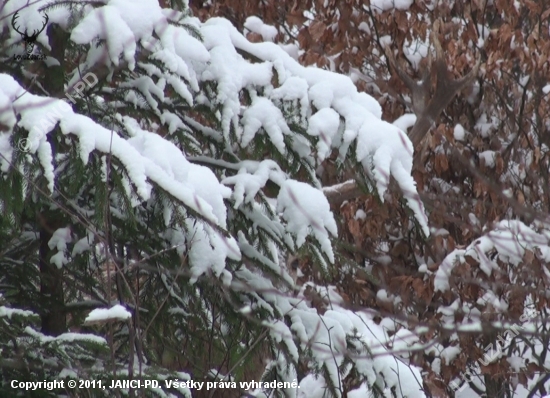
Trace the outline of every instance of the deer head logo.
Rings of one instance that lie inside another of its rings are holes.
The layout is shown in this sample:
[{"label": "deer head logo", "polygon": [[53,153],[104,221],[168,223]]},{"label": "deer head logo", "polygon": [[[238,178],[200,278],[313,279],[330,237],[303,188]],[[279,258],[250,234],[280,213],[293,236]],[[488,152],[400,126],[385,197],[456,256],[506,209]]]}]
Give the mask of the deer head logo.
[{"label": "deer head logo", "polygon": [[42,27],[38,30],[34,30],[32,34],[28,35],[27,29],[23,32],[20,31],[16,25],[16,21],[18,17],[18,11],[13,15],[12,22],[12,26],[16,32],[20,34],[24,41],[26,45],[26,52],[30,55],[34,49],[35,43],[39,34],[45,29],[49,19],[47,14],[44,13],[44,22]]}]

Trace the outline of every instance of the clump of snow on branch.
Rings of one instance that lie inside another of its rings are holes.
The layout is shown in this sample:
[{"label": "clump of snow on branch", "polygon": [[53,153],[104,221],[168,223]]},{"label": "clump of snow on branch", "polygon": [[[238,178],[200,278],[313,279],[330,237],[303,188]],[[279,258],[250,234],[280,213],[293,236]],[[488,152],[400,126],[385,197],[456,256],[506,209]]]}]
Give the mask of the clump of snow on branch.
[{"label": "clump of snow on branch", "polygon": [[233,196],[235,201],[234,208],[238,208],[243,203],[250,203],[253,201],[260,189],[264,187],[268,180],[271,180],[278,184],[283,184],[287,177],[276,162],[269,160],[265,160],[260,162],[250,161],[244,161],[240,163],[240,167],[237,174],[223,179],[222,183],[226,185],[234,185],[233,192]]},{"label": "clump of snow on branch", "polygon": [[401,130],[405,132],[410,128],[413,127],[416,122],[417,118],[415,114],[407,113],[408,114],[404,114],[397,119],[393,122],[393,125],[397,127]]},{"label": "clump of snow on branch", "polygon": [[50,262],[56,264],[57,267],[60,268],[65,264],[67,264],[69,260],[66,255],[67,247],[67,243],[72,243],[72,236],[71,229],[67,227],[68,228],[60,228],[55,231],[52,236],[48,243],[49,249],[57,249],[57,253],[51,257]]},{"label": "clump of snow on branch", "polygon": [[102,322],[110,320],[125,320],[131,318],[131,314],[126,308],[119,304],[118,304],[108,309],[101,308],[92,310],[86,318],[84,322],[89,324],[91,323]]},{"label": "clump of snow on branch", "polygon": [[393,9],[404,10],[408,10],[412,4],[413,4],[414,0],[371,0],[370,4],[372,8],[378,12],[381,12]]},{"label": "clump of snow on branch", "polygon": [[[29,132],[29,153],[37,156],[51,191],[54,187],[56,172],[47,137],[57,125],[62,134],[77,145],[82,162],[87,166],[91,155],[111,154],[125,170],[124,180],[138,195],[135,206],[154,197],[157,188],[169,195],[199,217],[187,219],[184,226],[170,237],[172,245],[187,244],[192,283],[209,271],[237,291],[262,291],[262,297],[257,296],[259,305],[269,312],[288,315],[291,326],[276,321],[269,323],[274,338],[287,346],[291,356],[296,360],[299,345],[302,350],[312,349],[314,358],[326,369],[333,385],[337,385],[350,337],[356,338],[355,348],[362,353],[354,361],[357,369],[369,382],[408,397],[422,397],[419,370],[388,353],[386,333],[370,318],[334,305],[323,315],[306,305],[302,297],[282,297],[267,278],[250,271],[245,264],[231,274],[225,267],[227,259],[240,260],[242,251],[252,258],[258,258],[275,270],[278,264],[261,254],[240,230],[238,240],[219,231],[227,227],[227,199],[233,199],[233,205],[278,240],[292,246],[302,247],[308,235],[316,240],[330,261],[335,261],[329,237],[337,235],[337,226],[324,193],[309,184],[288,179],[274,161],[236,162],[236,175],[225,176],[221,184],[210,169],[190,163],[186,155],[167,139],[141,128],[135,119],[117,116],[125,131],[109,130],[83,115],[75,114],[70,106],[62,100],[42,97],[25,92],[10,76],[0,74],[0,123],[8,128],[8,133],[0,133],[0,148],[8,160],[13,150],[10,138],[16,125]],[[227,143],[227,151],[232,152],[232,132],[243,147],[260,140],[268,140],[282,156],[293,150],[313,165],[327,156],[331,149],[337,149],[344,158],[352,144],[356,144],[355,157],[373,176],[382,200],[392,174],[398,183],[423,230],[428,234],[426,218],[411,175],[413,152],[411,142],[399,128],[381,120],[381,107],[373,97],[359,92],[349,77],[311,67],[304,67],[274,43],[251,43],[225,19],[215,18],[203,23],[192,17],[184,21],[195,27],[204,39],[201,43],[182,27],[168,24],[179,18],[178,13],[165,11],[153,0],[113,0],[100,7],[84,7],[84,17],[72,31],[71,40],[77,44],[87,44],[98,38],[104,39],[108,57],[104,57],[102,47],[89,46],[86,59],[74,69],[85,71],[101,65],[135,68],[138,44],[150,52],[150,57],[164,63],[171,73],[165,75],[155,67],[148,68],[151,76],[127,81],[125,88],[142,94],[154,111],[164,100],[164,85],[169,85],[189,103],[197,102],[215,109],[221,132],[208,131],[210,136]],[[279,196],[272,204],[284,222],[268,220],[254,199],[269,180],[280,186]],[[315,143],[316,149],[291,129],[284,104],[290,101],[298,107],[301,126]],[[128,311],[116,307],[89,314],[87,321],[129,318]],[[197,129],[197,123],[174,114],[162,113],[162,120],[170,124],[170,132],[189,126]],[[268,39],[273,32],[249,18],[247,24]],[[50,245],[65,253],[66,247],[60,237],[68,231],[60,231]],[[211,86],[214,93],[208,97],[199,89],[203,84]],[[165,223],[169,223],[172,210],[164,209]],[[250,62],[242,54],[255,56],[260,62]],[[241,103],[244,92],[251,103]],[[289,234],[295,237],[295,243],[285,239]]]},{"label": "clump of snow on branch", "polygon": [[[109,58],[100,58],[98,48],[91,46],[86,60],[78,67],[84,71],[99,63],[118,65],[121,56],[131,71],[135,66],[136,42],[140,43],[180,76],[185,85],[175,83],[172,76],[173,86],[191,101],[190,94],[199,90],[198,82],[215,82],[217,93],[216,102],[222,105],[220,120],[224,136],[228,139],[231,125],[244,147],[263,131],[282,155],[286,153],[285,136],[293,134],[295,142],[300,141],[298,135],[292,133],[281,111],[272,101],[287,98],[290,94],[287,88],[283,93],[273,86],[274,75],[282,88],[289,79],[293,84],[299,80],[299,93],[293,94],[299,102],[303,115],[312,116],[311,104],[318,110],[307,132],[320,138],[317,146],[318,158],[322,160],[330,148],[339,148],[341,156],[345,156],[352,141],[357,140],[356,159],[373,172],[381,198],[386,188],[391,174],[395,177],[424,232],[429,233],[423,207],[418,197],[413,179],[410,175],[412,164],[412,149],[409,140],[401,130],[381,120],[381,108],[377,101],[365,93],[360,93],[349,77],[316,68],[302,66],[275,43],[250,43],[227,19],[213,18],[202,24],[197,18],[187,18],[186,23],[196,27],[205,40],[202,44],[183,28],[168,23],[180,15],[163,11],[156,2],[149,0],[134,1],[113,0],[103,7],[87,8],[85,17],[72,31],[71,40],[78,44],[88,43],[98,37],[105,40]],[[163,100],[162,88],[144,76],[140,82],[134,82],[134,88],[147,98],[147,102],[154,108],[158,100]],[[45,170],[52,177],[54,172],[46,165],[52,153],[42,135],[39,153]],[[257,19],[249,18],[247,22],[251,30],[269,30]],[[251,95],[252,103],[243,110],[240,97],[243,88]],[[329,110],[337,113],[343,120],[343,133],[339,134],[336,125],[336,115]],[[410,0],[391,3],[396,8],[409,8]],[[258,57],[261,62],[250,62],[242,56],[242,52]],[[146,195],[150,188],[142,182],[137,185],[141,195]],[[307,144],[302,141],[301,155],[308,155]],[[322,119],[329,122],[325,129],[320,129],[319,123]],[[387,6],[382,2],[374,5],[383,9]],[[263,88],[263,95],[258,95],[258,88]],[[179,124],[173,116],[169,122]]]},{"label": "clump of snow on branch", "polygon": [[265,24],[261,19],[255,16],[250,16],[252,17],[248,17],[243,26],[250,31],[261,35],[264,41],[269,41],[273,42],[278,33],[276,28],[270,25]]},{"label": "clump of snow on branch", "polygon": [[[310,134],[319,136],[325,141],[317,147],[326,153],[326,148],[339,147],[341,156],[345,156],[352,141],[357,140],[356,158],[368,169],[373,169],[379,191],[382,195],[386,190],[390,175],[395,177],[425,234],[429,235],[426,215],[417,193],[415,183],[411,176],[413,149],[410,140],[400,129],[380,119],[382,114],[381,107],[375,99],[364,93],[359,93],[351,79],[345,76],[311,67],[304,67],[300,65],[278,46],[272,43],[250,43],[225,19],[213,18],[205,24],[208,28],[205,37],[214,32],[229,38],[233,46],[263,60],[271,62],[283,87],[286,79],[297,77],[305,81],[309,85],[308,98],[318,110],[331,109],[344,119],[344,131],[340,141],[335,132],[335,116],[329,112],[318,115],[319,119],[328,120],[329,124],[324,131],[319,129],[317,120],[313,118],[313,126],[309,130]],[[277,139],[274,143],[279,149],[281,134],[273,135]],[[276,107],[271,120],[280,118]],[[234,70],[234,74],[242,74],[250,71]],[[281,98],[281,94],[273,90],[277,99]],[[271,81],[263,82],[269,86]],[[238,81],[245,79],[244,75]]]},{"label": "clump of snow on branch", "polygon": [[290,135],[290,130],[286,122],[280,109],[275,106],[271,101],[265,98],[260,97],[255,99],[251,105],[244,113],[242,121],[244,128],[241,144],[243,147],[248,145],[260,128],[263,128],[268,135],[272,142],[283,156],[286,152],[284,140],[284,135]]},{"label": "clump of snow on branch", "polygon": [[[499,271],[498,259],[517,266],[522,261],[526,250],[534,251],[538,249],[545,261],[550,261],[549,235],[538,233],[518,220],[505,220],[498,223],[494,229],[473,242],[464,249],[456,249],[446,256],[436,272],[434,283],[434,291],[446,291],[450,289],[449,279],[453,270],[457,265],[466,261],[466,256],[472,257],[479,262],[479,268],[486,274],[490,276],[494,270]],[[496,251],[496,257],[488,255],[492,251]]]},{"label": "clump of snow on branch", "polygon": [[337,112],[330,108],[323,108],[311,116],[307,133],[313,136],[319,136],[319,140],[317,146],[318,155],[319,160],[323,161],[330,152],[332,142],[338,131],[340,124],[340,116]]},{"label": "clump of snow on branch", "polygon": [[334,255],[329,237],[329,233],[335,237],[337,234],[337,226],[330,208],[328,201],[321,191],[304,183],[292,180],[287,180],[282,186],[279,193],[277,203],[277,210],[282,213],[282,217],[287,221],[288,225],[287,227],[290,232],[296,235],[296,245],[299,247],[303,245],[307,236],[311,233],[319,242],[323,250],[331,262],[334,262]]},{"label": "clump of snow on branch", "polygon": [[[404,359],[392,356],[387,347],[392,344],[396,350],[411,348],[418,343],[418,338],[409,332],[402,336],[390,337],[383,327],[375,322],[370,314],[344,309],[345,301],[332,287],[322,287],[311,284],[303,286],[297,297],[278,294],[276,289],[270,281],[244,268],[236,272],[239,278],[233,281],[233,289],[248,291],[252,286],[263,291],[265,300],[262,307],[271,310],[275,307],[278,312],[286,315],[291,321],[290,328],[278,322],[267,325],[279,341],[283,342],[291,353],[297,353],[297,344],[303,349],[309,349],[316,362],[328,373],[332,385],[338,386],[342,378],[346,377],[351,368],[343,366],[350,349],[356,350],[351,356],[360,375],[365,377],[370,386],[376,385],[383,390],[396,390],[397,396],[413,398],[426,397],[422,390],[422,379],[420,370]],[[328,382],[322,377],[309,376],[301,379],[298,394],[306,388],[308,392],[307,397],[324,398]],[[322,315],[306,304],[307,299],[303,292],[308,288],[312,288],[330,305],[330,309]],[[342,392],[336,389],[337,397]]]}]

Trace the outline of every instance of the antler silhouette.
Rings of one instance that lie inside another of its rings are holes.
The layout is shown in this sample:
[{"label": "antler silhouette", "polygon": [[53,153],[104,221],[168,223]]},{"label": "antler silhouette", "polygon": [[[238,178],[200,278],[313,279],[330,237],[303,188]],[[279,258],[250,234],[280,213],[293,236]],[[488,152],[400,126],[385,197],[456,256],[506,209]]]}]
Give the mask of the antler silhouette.
[{"label": "antler silhouette", "polygon": [[44,14],[44,22],[43,26],[39,29],[33,31],[32,35],[28,35],[27,30],[26,28],[24,32],[19,31],[16,25],[16,21],[19,16],[18,13],[20,12],[18,11],[13,15],[12,20],[12,26],[16,32],[20,34],[25,42],[34,42],[38,36],[45,28],[49,20],[48,14]]},{"label": "antler silhouette", "polygon": [[16,22],[17,17],[18,19],[18,12],[20,11],[18,11],[13,15],[11,23],[12,25],[12,26],[17,33],[18,33],[23,37],[27,36],[26,35],[26,31],[25,29],[25,33],[21,32],[17,29]]}]

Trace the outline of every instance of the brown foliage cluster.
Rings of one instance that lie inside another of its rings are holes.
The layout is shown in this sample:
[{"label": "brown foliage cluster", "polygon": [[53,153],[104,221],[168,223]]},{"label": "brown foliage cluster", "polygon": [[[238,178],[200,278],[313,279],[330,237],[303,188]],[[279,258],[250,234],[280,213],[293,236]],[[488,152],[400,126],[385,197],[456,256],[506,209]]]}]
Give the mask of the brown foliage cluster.
[{"label": "brown foliage cluster", "polygon": [[[383,204],[374,194],[365,194],[334,207],[340,224],[341,240],[337,243],[342,262],[354,263],[353,272],[346,272],[344,267],[334,274],[334,280],[351,306],[377,308],[382,317],[398,319],[411,330],[422,325],[429,328],[419,336],[423,341],[437,343],[439,347],[461,346],[461,353],[448,363],[434,350],[427,350],[412,357],[424,370],[426,392],[435,396],[455,396],[448,383],[484,358],[486,346],[505,334],[493,322],[518,322],[529,296],[540,318],[546,319],[549,303],[544,293],[550,286],[548,264],[541,252],[526,251],[520,264],[512,264],[505,257],[487,253],[500,270],[489,275],[482,271],[478,260],[468,256],[459,261],[450,278],[451,289],[442,293],[434,290],[435,273],[447,255],[455,249],[465,247],[490,230],[499,220],[519,220],[537,230],[547,218],[550,207],[550,97],[550,2],[526,0],[519,2],[505,0],[415,1],[408,10],[378,10],[367,0],[289,0],[283,1],[222,0],[213,2],[197,1],[191,4],[197,17],[224,16],[242,30],[247,16],[254,15],[279,29],[278,42],[297,44],[302,51],[299,60],[305,65],[315,65],[351,75],[359,88],[377,98],[383,108],[385,119],[391,121],[406,113],[421,113],[422,109],[410,101],[414,95],[396,68],[417,82],[434,71],[429,47],[440,41],[449,78],[457,79],[472,71],[477,59],[482,63],[473,81],[438,114],[429,133],[417,151],[413,175],[429,215],[429,225],[435,229],[429,238],[423,237],[396,188]],[[504,397],[506,389],[546,371],[543,359],[526,364],[518,374],[504,357],[479,368],[487,396]],[[470,316],[463,308],[480,312],[481,332],[449,330],[440,309],[458,302],[453,317],[457,324]],[[481,298],[488,292],[505,301],[509,308],[503,312]],[[349,169],[331,176],[332,185],[344,181]],[[317,276],[312,265],[302,264],[303,271],[313,279]],[[514,343],[507,355],[523,355]],[[429,37],[437,20],[441,22],[435,37]],[[396,67],[392,66],[385,48],[395,57]],[[536,338],[546,342],[548,335],[539,331]],[[540,383],[534,387],[542,394],[548,393]],[[391,300],[380,299],[382,289]],[[436,91],[432,86],[425,101]],[[366,217],[357,217],[359,209]],[[530,334],[523,341],[534,340]]]}]

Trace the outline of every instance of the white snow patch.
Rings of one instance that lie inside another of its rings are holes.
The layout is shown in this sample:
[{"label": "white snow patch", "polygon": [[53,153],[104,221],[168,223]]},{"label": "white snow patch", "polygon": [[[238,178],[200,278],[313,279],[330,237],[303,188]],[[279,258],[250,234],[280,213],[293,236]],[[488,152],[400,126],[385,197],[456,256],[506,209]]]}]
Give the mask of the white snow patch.
[{"label": "white snow patch", "polygon": [[466,132],[464,128],[461,124],[457,124],[454,128],[454,132],[453,135],[455,140],[458,141],[464,141],[465,139]]},{"label": "white snow patch", "polygon": [[460,354],[461,350],[461,348],[457,346],[450,346],[448,347],[447,347],[442,351],[440,355],[441,359],[445,361],[446,365],[450,365],[453,360]]},{"label": "white snow patch", "polygon": [[309,118],[308,134],[315,136],[319,136],[319,140],[317,144],[317,149],[318,153],[317,156],[319,160],[323,161],[330,152],[332,146],[332,142],[338,131],[340,123],[340,117],[337,112],[330,108],[323,108]]},{"label": "white snow patch", "polygon": [[409,128],[413,127],[416,122],[417,118],[415,114],[404,114],[394,121],[393,124],[395,126],[401,130],[406,132]]},{"label": "white snow patch", "polygon": [[293,180],[287,180],[281,187],[277,201],[277,211],[282,212],[282,216],[287,222],[287,230],[296,235],[296,245],[299,247],[303,245],[307,236],[311,234],[319,241],[322,249],[333,264],[334,260],[334,255],[330,241],[329,234],[333,236],[337,236],[337,226],[332,213],[330,210],[330,206],[323,192],[307,184]]},{"label": "white snow patch", "polygon": [[261,19],[255,16],[249,16],[244,23],[244,27],[250,31],[262,35],[263,40],[273,42],[278,32],[276,28],[270,25],[265,24]]},{"label": "white snow patch", "polygon": [[413,4],[414,0],[371,0],[371,7],[378,12],[381,12],[393,9],[404,10],[408,10],[412,4]]},{"label": "white snow patch", "polygon": [[131,318],[131,314],[126,308],[119,304],[118,304],[108,309],[95,309],[90,312],[86,318],[84,322],[89,323],[101,322],[116,319],[121,320],[125,320]]},{"label": "white snow patch", "polygon": [[365,220],[366,218],[366,214],[364,210],[360,209],[358,209],[354,217],[355,220]]},{"label": "white snow patch", "polygon": [[490,168],[494,168],[495,166],[496,152],[491,150],[487,150],[480,153],[479,154],[480,159],[484,159],[483,160],[486,166]]}]

